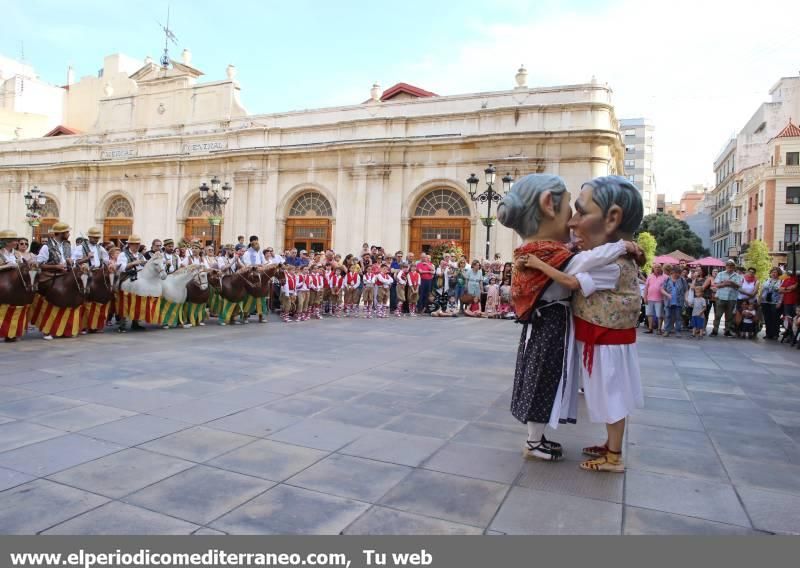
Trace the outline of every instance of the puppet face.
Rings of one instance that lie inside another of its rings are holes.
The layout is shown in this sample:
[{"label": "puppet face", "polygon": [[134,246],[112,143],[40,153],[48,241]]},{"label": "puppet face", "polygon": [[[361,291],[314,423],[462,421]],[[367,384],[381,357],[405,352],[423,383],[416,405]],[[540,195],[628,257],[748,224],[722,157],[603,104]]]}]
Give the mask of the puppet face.
[{"label": "puppet face", "polygon": [[568,226],[572,230],[581,249],[588,250],[609,242],[617,232],[622,219],[622,210],[617,206],[612,206],[605,216],[601,208],[592,198],[593,190],[591,186],[585,185],[575,203],[575,213],[569,221]]}]

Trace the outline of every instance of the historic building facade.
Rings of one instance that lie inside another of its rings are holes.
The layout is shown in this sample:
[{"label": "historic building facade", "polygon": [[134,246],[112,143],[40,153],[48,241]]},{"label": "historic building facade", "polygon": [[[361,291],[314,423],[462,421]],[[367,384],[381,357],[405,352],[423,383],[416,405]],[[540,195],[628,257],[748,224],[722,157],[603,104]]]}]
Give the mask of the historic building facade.
[{"label": "historic building facade", "polygon": [[[93,226],[103,227],[105,239],[124,239],[134,231],[145,239],[194,237],[211,241],[210,209],[200,202],[198,186],[215,176],[234,187],[223,210],[217,241],[234,241],[237,235],[259,234],[263,243],[279,248],[334,249],[345,252],[358,252],[363,242],[419,252],[442,240],[455,240],[473,257],[483,257],[486,240],[482,219],[487,205],[471,202],[465,180],[474,171],[484,187],[483,170],[491,163],[498,169],[495,189],[503,190],[499,178],[543,171],[563,176],[574,196],[584,181],[596,176],[622,172],[623,149],[609,87],[594,83],[549,88],[527,88],[524,69],[517,74],[517,86],[507,91],[441,96],[401,83],[383,92],[374,85],[369,101],[351,106],[250,116],[239,102],[239,85],[230,66],[225,80],[198,84],[199,72],[185,53],[182,62],[173,61],[168,69],[148,61],[128,77],[117,72],[96,99],[96,110],[90,109],[92,125],[82,132],[67,123],[55,136],[0,142],[0,225],[31,234],[25,220],[24,193],[36,185],[48,198],[42,221],[44,231],[57,218],[72,224],[76,234]],[[517,243],[512,232],[498,225],[492,229],[491,250],[508,257]],[[79,82],[69,91],[80,92]]]}]

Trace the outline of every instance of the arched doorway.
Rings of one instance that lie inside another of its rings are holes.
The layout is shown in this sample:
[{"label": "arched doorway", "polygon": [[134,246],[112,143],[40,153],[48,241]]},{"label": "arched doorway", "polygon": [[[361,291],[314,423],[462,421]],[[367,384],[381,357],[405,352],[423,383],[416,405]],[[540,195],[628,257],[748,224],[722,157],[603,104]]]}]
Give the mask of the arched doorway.
[{"label": "arched doorway", "polygon": [[320,252],[331,248],[331,241],[333,209],[327,198],[317,191],[307,191],[298,196],[294,201],[288,212],[285,229],[285,250],[295,248],[299,251],[303,250]]},{"label": "arched doorway", "polygon": [[129,201],[124,197],[115,197],[109,204],[107,208],[103,225],[103,235],[104,241],[113,241],[118,247],[122,241],[127,241],[133,231],[133,208]]},{"label": "arched doorway", "polygon": [[45,240],[53,225],[59,221],[59,209],[57,204],[49,195],[45,204],[40,213],[40,224],[34,228],[33,235],[34,240],[42,242],[43,235]]},{"label": "arched doorway", "polygon": [[[212,226],[208,218],[214,214],[210,205],[204,205],[199,197],[191,204],[185,224],[184,237],[186,241],[198,240],[205,246],[212,245]],[[220,224],[213,229],[214,240],[220,243],[223,226],[223,221],[220,219]]]},{"label": "arched doorway", "polygon": [[456,191],[445,188],[439,188],[430,191],[423,196],[416,205],[410,225],[410,236],[409,251],[416,254],[427,253],[432,248],[443,241],[454,241],[463,251],[465,256],[470,257],[471,217],[470,209],[467,203]]}]

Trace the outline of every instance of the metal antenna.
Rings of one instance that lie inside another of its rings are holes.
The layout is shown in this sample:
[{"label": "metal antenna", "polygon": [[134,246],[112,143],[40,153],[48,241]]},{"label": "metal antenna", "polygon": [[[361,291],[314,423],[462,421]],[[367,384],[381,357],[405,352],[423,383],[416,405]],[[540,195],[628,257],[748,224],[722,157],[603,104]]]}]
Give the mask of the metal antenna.
[{"label": "metal antenna", "polygon": [[167,22],[166,26],[159,23],[159,25],[164,32],[165,36],[164,51],[160,61],[162,66],[166,69],[169,65],[170,61],[168,54],[168,45],[170,41],[177,46],[178,42],[177,38],[173,32],[169,27],[170,12],[170,8],[168,5],[168,11]]}]

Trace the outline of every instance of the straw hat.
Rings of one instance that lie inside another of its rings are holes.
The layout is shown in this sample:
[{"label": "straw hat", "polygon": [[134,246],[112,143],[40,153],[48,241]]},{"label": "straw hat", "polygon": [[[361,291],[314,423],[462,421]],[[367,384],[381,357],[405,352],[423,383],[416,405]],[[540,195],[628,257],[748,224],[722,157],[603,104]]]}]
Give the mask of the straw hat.
[{"label": "straw hat", "polygon": [[128,244],[141,244],[141,237],[137,235],[133,234],[135,235],[130,235],[127,241]]},{"label": "straw hat", "polygon": [[93,227],[89,229],[87,233],[88,237],[94,237],[101,238],[102,236],[102,232],[99,228],[95,227]]},{"label": "straw hat", "polygon": [[163,245],[165,246],[174,245],[174,240],[170,238],[163,240]]},{"label": "straw hat", "polygon": [[72,230],[70,226],[66,223],[62,222],[58,222],[53,225],[51,229],[51,233],[62,233],[67,232]]},{"label": "straw hat", "polygon": [[5,229],[0,231],[0,240],[17,240],[20,238],[14,230],[9,229]]}]

